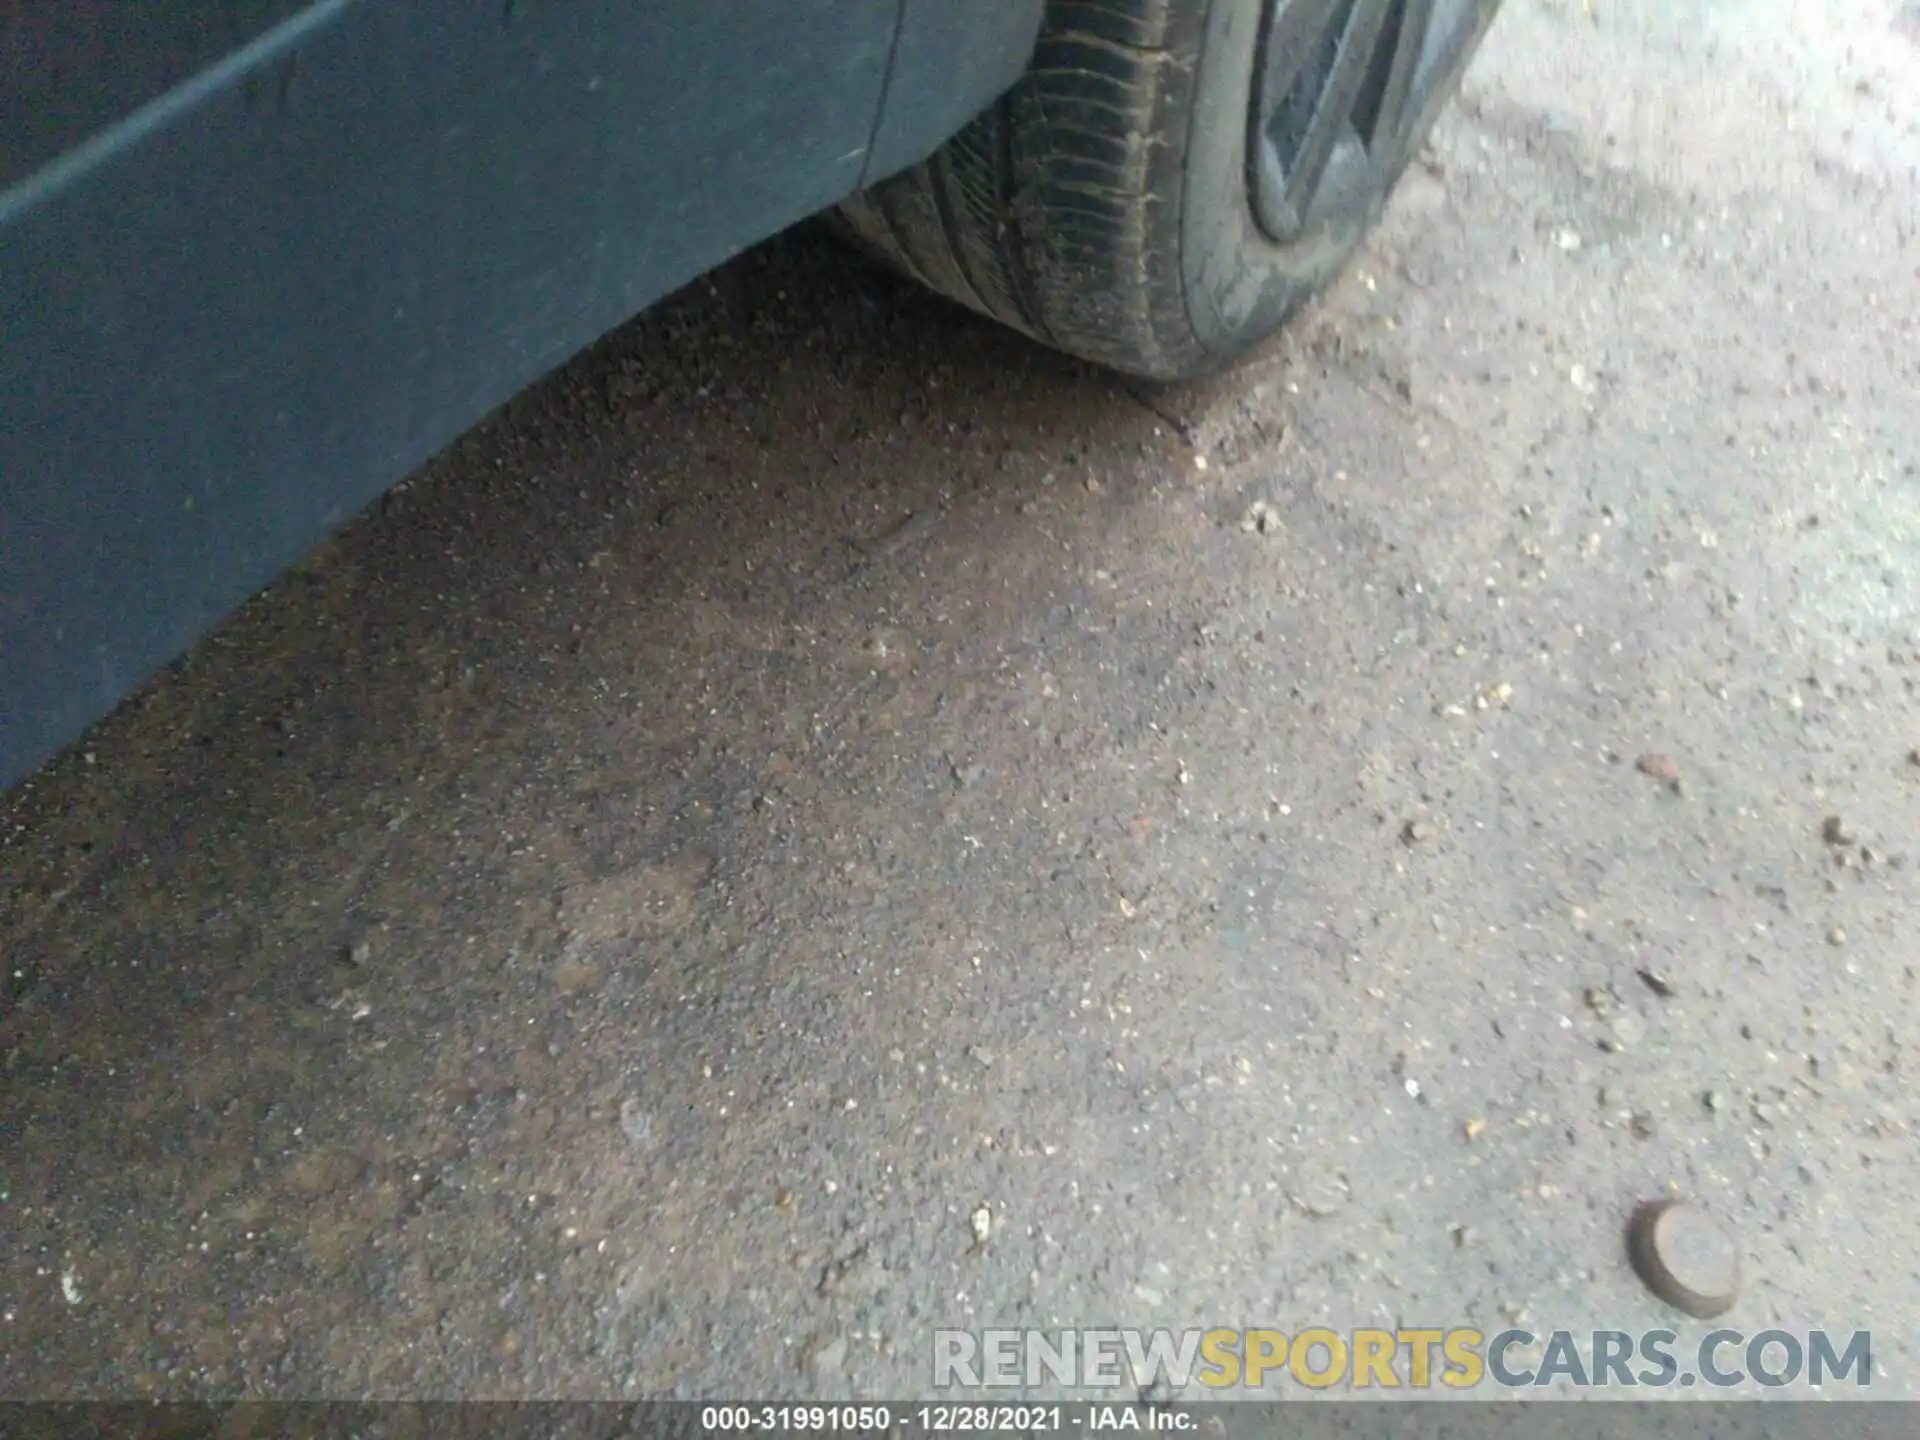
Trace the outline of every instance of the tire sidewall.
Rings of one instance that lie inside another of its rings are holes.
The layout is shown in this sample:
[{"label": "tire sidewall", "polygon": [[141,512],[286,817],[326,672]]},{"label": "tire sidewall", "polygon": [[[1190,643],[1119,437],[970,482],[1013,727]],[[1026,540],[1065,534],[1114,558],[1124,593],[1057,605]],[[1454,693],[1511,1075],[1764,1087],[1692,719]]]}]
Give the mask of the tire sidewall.
[{"label": "tire sidewall", "polygon": [[1336,210],[1295,243],[1278,245],[1257,225],[1249,192],[1249,124],[1264,0],[1199,0],[1207,5],[1186,148],[1181,221],[1182,283],[1194,338],[1223,364],[1277,328],[1298,307],[1337,276],[1381,212],[1394,184],[1443,103],[1449,99],[1499,0],[1476,0],[1477,20],[1449,75],[1434,91],[1406,146],[1374,159],[1372,179],[1357,202]]}]

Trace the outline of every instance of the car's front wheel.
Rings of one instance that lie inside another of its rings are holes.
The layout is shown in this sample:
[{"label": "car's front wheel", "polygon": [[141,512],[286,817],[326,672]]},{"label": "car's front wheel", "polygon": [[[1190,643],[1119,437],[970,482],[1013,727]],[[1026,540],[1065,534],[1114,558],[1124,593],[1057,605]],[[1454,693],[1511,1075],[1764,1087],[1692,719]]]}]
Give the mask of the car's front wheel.
[{"label": "car's front wheel", "polygon": [[1158,380],[1186,378],[1226,366],[1267,335],[1344,266],[1455,86],[1499,0],[1051,0],[1033,66],[1015,89],[927,161],[847,201],[842,216],[862,241],[919,281],[1062,350]]}]

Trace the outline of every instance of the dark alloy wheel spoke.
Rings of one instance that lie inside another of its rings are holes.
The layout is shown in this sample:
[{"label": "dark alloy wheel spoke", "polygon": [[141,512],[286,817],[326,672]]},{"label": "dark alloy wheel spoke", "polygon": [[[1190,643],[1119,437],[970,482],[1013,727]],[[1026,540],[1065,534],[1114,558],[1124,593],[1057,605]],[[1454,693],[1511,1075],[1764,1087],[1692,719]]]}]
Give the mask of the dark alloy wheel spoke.
[{"label": "dark alloy wheel spoke", "polygon": [[1335,172],[1392,152],[1418,117],[1430,77],[1421,73],[1437,8],[1460,10],[1435,0],[1270,0],[1254,95],[1250,185],[1257,219],[1272,237],[1283,242],[1297,238],[1308,226],[1322,192],[1334,184]]},{"label": "dark alloy wheel spoke", "polygon": [[1411,120],[1410,103],[1414,99],[1413,82],[1425,46],[1434,8],[1433,0],[1405,0],[1397,9],[1389,43],[1379,47],[1379,58],[1385,59],[1387,71],[1380,90],[1378,105],[1361,130],[1371,151],[1378,138],[1397,139]]}]

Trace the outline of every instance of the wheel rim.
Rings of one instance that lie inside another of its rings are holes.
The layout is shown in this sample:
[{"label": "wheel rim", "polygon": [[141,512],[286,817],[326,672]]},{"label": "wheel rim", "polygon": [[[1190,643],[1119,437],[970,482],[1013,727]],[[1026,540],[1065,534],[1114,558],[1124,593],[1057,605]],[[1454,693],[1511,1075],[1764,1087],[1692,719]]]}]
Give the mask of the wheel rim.
[{"label": "wheel rim", "polygon": [[1257,223],[1278,243],[1294,242],[1326,215],[1344,210],[1343,199],[1364,202],[1410,145],[1438,91],[1452,75],[1478,24],[1477,0],[1266,0],[1254,81],[1250,133],[1250,198]]}]

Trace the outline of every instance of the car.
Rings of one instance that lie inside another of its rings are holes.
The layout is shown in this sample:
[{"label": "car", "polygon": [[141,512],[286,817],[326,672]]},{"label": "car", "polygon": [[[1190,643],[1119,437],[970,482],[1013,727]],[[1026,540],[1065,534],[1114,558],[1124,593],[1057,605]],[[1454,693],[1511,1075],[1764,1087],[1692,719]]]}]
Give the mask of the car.
[{"label": "car", "polygon": [[1469,61],[1498,0],[474,0],[438,6],[385,0],[146,1],[138,6],[28,4],[0,20],[0,628],[0,787],[16,784],[345,520],[509,397],[666,293],[798,220],[827,211],[856,243],[922,283],[1044,343],[1151,381],[1179,380],[1231,365],[1335,274],[1357,245]]}]

